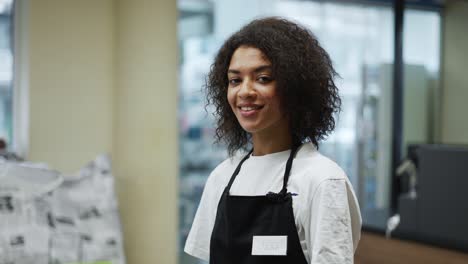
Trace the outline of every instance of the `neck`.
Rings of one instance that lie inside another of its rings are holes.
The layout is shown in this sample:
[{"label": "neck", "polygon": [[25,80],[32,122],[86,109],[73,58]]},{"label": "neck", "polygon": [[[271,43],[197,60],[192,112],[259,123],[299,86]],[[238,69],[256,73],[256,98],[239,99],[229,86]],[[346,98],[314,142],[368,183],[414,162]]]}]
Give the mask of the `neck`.
[{"label": "neck", "polygon": [[280,129],[275,131],[275,133],[253,133],[252,136],[253,148],[254,146],[253,156],[260,156],[273,153],[284,151],[290,149],[292,146],[292,140],[291,135],[288,129]]}]

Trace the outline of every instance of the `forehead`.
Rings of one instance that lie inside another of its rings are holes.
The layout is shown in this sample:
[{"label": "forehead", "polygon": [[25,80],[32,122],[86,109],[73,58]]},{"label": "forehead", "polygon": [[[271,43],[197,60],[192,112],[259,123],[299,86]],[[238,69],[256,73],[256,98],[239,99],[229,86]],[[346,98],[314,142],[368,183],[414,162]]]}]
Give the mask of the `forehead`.
[{"label": "forehead", "polygon": [[234,69],[239,70],[246,69],[252,69],[256,68],[260,66],[271,65],[271,63],[263,52],[259,49],[254,47],[245,46],[241,46],[236,49],[232,56],[229,67],[229,69]]}]

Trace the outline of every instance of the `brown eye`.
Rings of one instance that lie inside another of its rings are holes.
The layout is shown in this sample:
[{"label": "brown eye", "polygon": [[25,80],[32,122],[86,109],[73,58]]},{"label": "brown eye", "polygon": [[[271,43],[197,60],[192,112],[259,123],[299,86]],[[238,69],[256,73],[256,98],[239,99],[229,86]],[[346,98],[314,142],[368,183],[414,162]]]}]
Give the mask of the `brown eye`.
[{"label": "brown eye", "polygon": [[268,76],[259,76],[257,80],[261,83],[268,83],[272,81],[272,78]]},{"label": "brown eye", "polygon": [[230,85],[234,86],[240,83],[241,81],[241,80],[237,78],[232,78],[234,79],[230,79],[229,82]]}]

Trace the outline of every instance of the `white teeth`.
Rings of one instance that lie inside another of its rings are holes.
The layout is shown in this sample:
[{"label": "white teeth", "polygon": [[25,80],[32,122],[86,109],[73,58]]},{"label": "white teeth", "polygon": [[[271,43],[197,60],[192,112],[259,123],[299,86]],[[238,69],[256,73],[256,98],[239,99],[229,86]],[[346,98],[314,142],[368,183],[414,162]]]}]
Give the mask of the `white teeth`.
[{"label": "white teeth", "polygon": [[254,107],[248,106],[250,107],[240,107],[240,109],[244,111],[248,111],[260,109],[260,107],[258,106]]}]

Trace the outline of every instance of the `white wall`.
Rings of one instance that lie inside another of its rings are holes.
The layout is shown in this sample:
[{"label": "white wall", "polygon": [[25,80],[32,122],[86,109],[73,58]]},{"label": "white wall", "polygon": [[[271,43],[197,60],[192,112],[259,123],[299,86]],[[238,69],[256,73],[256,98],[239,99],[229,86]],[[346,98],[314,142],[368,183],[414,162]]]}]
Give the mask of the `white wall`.
[{"label": "white wall", "polygon": [[49,0],[31,0],[29,10],[29,81],[30,103],[30,146],[28,159],[47,162],[54,168],[64,171],[73,171],[103,152],[112,152],[113,106],[113,65],[114,61],[113,50],[113,0],[89,0],[71,1]]},{"label": "white wall", "polygon": [[443,30],[443,39],[444,37],[442,72],[443,76],[442,89],[442,129],[441,131],[443,143],[459,143],[468,144],[468,102],[468,76],[467,72],[468,66],[468,1],[458,0],[447,1],[447,7],[445,11],[445,22]]}]

